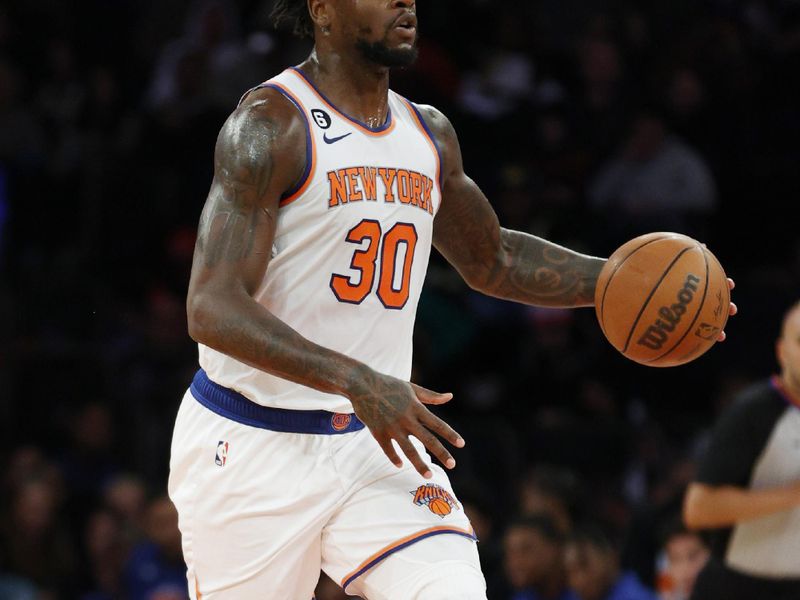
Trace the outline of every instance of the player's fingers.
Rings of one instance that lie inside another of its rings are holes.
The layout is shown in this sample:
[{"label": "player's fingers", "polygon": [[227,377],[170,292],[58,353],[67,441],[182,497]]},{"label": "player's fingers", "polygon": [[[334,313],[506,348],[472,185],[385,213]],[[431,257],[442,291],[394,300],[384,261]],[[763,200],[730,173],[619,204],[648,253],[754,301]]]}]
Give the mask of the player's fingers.
[{"label": "player's fingers", "polygon": [[732,302],[731,302],[729,306],[729,315],[732,316],[736,315],[738,312],[738,308],[736,304]]},{"label": "player's fingers", "polygon": [[453,398],[453,393],[440,393],[429,390],[413,383],[411,385],[417,398],[424,404],[442,404],[447,402]]},{"label": "player's fingers", "polygon": [[432,472],[430,468],[423,460],[407,436],[403,434],[396,437],[395,440],[398,444],[403,452],[415,468],[424,478],[429,479],[432,477]]},{"label": "player's fingers", "polygon": [[451,444],[459,448],[465,447],[465,440],[447,423],[429,411],[426,410],[424,415],[420,415],[420,420],[427,428],[446,440]]},{"label": "player's fingers", "polygon": [[455,467],[456,461],[450,453],[443,445],[440,440],[427,429],[421,425],[412,432],[414,436],[421,441],[431,454],[433,454],[446,468],[451,469]]},{"label": "player's fingers", "polygon": [[730,290],[733,290],[735,287],[735,283],[733,279],[729,277],[727,279],[728,285]]},{"label": "player's fingers", "polygon": [[385,454],[394,465],[399,468],[403,465],[402,461],[395,450],[390,438],[383,436],[377,436],[373,434],[374,437]]},{"label": "player's fingers", "polygon": [[724,342],[727,336],[725,331],[724,330],[719,333],[717,340],[719,342]]}]

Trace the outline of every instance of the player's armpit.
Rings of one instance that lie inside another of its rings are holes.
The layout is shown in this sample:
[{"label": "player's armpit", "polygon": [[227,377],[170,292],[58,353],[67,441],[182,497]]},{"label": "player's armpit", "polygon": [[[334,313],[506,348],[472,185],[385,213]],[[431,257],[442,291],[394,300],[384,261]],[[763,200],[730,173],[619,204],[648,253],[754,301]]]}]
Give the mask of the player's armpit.
[{"label": "player's armpit", "polygon": [[457,270],[472,288],[493,296],[539,306],[560,307],[593,306],[595,283],[605,260],[581,254],[532,235],[502,228],[492,207],[476,183],[465,174],[459,143],[453,127],[441,113],[430,107],[421,107],[422,114],[437,140],[442,156],[443,187],[441,204],[434,223],[434,245]]}]

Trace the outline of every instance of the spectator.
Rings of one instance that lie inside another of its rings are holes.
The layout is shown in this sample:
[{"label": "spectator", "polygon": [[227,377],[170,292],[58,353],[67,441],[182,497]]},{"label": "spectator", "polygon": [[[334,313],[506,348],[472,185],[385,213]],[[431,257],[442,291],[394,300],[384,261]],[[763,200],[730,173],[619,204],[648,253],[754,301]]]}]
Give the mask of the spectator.
[{"label": "spectator", "polygon": [[618,552],[610,540],[598,527],[583,527],[573,532],[566,543],[564,556],[570,589],[576,593],[579,600],[657,600],[655,594],[644,586],[632,572],[624,572],[620,570]]},{"label": "spectator", "polygon": [[509,525],[504,536],[505,564],[506,576],[513,592],[508,596],[510,600],[576,600],[576,596],[567,589],[566,576],[563,560],[563,535],[558,529],[556,524],[549,516],[536,515],[518,518]]},{"label": "spectator", "polygon": [[90,514],[85,527],[84,536],[87,575],[88,581],[87,586],[88,590],[81,596],[81,600],[113,600],[121,595],[121,579],[122,569],[125,557],[130,548],[123,536],[119,520],[111,511],[104,509],[94,511]]},{"label": "spectator", "polygon": [[168,497],[160,496],[151,501],[147,509],[146,518],[146,539],[135,546],[125,567],[125,592],[128,600],[183,600],[187,598],[186,568],[182,558],[181,541],[177,512]]},{"label": "spectator", "polygon": [[707,542],[699,533],[688,530],[678,517],[674,517],[665,526],[661,534],[661,549],[664,567],[659,580],[659,595],[661,600],[688,600],[692,594],[697,576],[706,563],[710,555],[710,551]]},{"label": "spectator", "polygon": [[0,564],[12,573],[28,580],[53,597],[68,596],[72,593],[75,581],[71,578],[77,567],[74,550],[74,543],[60,518],[60,492],[52,480],[33,472],[12,491],[10,510],[3,520],[0,541]]},{"label": "spectator", "polygon": [[712,212],[716,205],[716,186],[712,175],[704,159],[692,148],[671,134],[659,109],[645,106],[637,112],[624,145],[610,161],[603,165],[591,183],[588,192],[591,207],[603,215],[605,221],[616,230],[611,232],[620,240],[652,230],[665,230],[696,234],[698,229],[692,224],[697,219]]},{"label": "spectator", "polygon": [[551,519],[562,535],[568,534],[572,527],[575,520],[581,516],[583,497],[583,492],[580,481],[575,473],[566,468],[547,465],[537,465],[522,479],[519,495],[519,510],[524,515],[546,514]]}]

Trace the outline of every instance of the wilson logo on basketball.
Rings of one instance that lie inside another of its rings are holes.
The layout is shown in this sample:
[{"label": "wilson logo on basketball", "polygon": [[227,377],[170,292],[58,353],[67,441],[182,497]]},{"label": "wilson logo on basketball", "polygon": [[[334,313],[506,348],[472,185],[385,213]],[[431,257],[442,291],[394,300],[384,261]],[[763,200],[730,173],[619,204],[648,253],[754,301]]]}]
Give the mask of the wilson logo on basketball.
[{"label": "wilson logo on basketball", "polygon": [[350,425],[351,421],[351,415],[342,413],[338,413],[333,415],[331,419],[331,424],[334,430],[341,431],[345,429]]},{"label": "wilson logo on basketball", "polygon": [[419,506],[427,506],[430,511],[443,518],[452,512],[453,508],[459,509],[458,503],[449,491],[436,484],[426,484],[419,487],[414,491],[410,492],[414,497],[413,502]]},{"label": "wilson logo on basketball", "polygon": [[654,324],[650,325],[638,341],[638,344],[654,350],[659,350],[669,337],[670,333],[674,331],[693,299],[701,279],[690,273],[687,277],[683,287],[679,291],[677,295],[677,302],[668,307],[664,306],[659,309],[659,314],[662,318],[657,319]]}]

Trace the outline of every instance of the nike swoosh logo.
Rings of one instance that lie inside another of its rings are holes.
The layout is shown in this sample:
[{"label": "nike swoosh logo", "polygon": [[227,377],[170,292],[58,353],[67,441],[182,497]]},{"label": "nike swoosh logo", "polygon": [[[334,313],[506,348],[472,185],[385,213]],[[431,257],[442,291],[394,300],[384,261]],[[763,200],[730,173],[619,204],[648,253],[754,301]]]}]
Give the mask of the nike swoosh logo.
[{"label": "nike swoosh logo", "polygon": [[328,144],[333,144],[353,134],[351,132],[340,136],[332,138],[328,138],[326,133],[323,134],[323,138],[325,143]]}]

